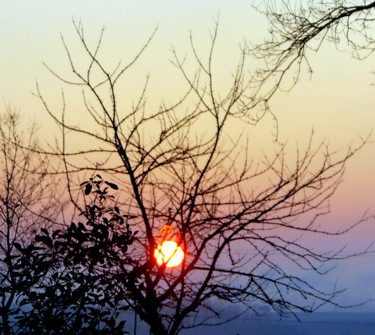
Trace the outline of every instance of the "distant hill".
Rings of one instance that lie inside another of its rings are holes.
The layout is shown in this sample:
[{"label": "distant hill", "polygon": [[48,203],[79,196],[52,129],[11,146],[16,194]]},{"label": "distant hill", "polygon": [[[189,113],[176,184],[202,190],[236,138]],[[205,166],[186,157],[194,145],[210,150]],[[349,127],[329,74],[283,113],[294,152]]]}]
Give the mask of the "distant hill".
[{"label": "distant hill", "polygon": [[[181,332],[181,335],[278,335],[375,335],[375,313],[319,312],[311,314],[297,314],[301,321],[291,317],[280,321],[277,315],[270,313],[262,317],[258,317],[255,315],[247,314],[233,321],[220,326],[205,326],[194,329],[188,329]],[[148,334],[148,327],[139,320],[137,321],[137,334]],[[134,315],[129,314],[125,317],[127,320],[127,330],[133,335],[133,325]]]}]

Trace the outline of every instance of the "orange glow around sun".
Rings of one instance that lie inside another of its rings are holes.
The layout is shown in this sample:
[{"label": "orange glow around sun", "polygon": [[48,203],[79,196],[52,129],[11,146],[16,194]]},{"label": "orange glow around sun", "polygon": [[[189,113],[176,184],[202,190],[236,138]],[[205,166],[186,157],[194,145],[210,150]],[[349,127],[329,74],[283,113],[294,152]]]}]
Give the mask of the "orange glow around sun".
[{"label": "orange glow around sun", "polygon": [[173,267],[177,266],[181,264],[184,258],[184,253],[181,247],[177,245],[177,243],[173,241],[164,241],[160,246],[159,244],[155,250],[154,254],[154,258],[155,257],[158,264],[158,265],[162,265],[166,263],[166,267]]}]

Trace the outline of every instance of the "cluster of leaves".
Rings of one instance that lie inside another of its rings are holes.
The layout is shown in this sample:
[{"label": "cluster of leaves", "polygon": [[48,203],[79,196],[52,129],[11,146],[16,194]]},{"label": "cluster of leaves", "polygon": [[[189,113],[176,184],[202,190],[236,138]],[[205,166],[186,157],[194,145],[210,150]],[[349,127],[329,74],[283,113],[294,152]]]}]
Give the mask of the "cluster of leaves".
[{"label": "cluster of leaves", "polygon": [[127,257],[128,246],[132,243],[134,236],[125,220],[116,206],[107,206],[106,201],[113,196],[108,194],[108,188],[102,185],[107,185],[113,189],[118,189],[117,185],[102,180],[100,175],[83,184],[86,196],[90,194],[94,196],[91,203],[82,213],[85,219],[85,224],[81,222],[72,222],[67,229],[50,231],[44,228],[26,248],[17,243],[18,254],[14,261],[20,293],[17,306],[13,309],[14,321],[14,331],[20,334],[64,334],[69,332],[75,334],[124,334],[125,321],[118,321],[120,312],[128,308],[121,287],[116,285],[116,277],[124,270],[119,269],[129,261]]}]

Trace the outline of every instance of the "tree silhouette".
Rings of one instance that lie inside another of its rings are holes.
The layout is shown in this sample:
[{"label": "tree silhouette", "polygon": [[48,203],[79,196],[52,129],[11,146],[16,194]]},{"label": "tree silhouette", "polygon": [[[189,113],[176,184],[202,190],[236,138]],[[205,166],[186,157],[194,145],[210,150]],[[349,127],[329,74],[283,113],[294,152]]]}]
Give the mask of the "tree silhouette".
[{"label": "tree silhouette", "polygon": [[19,249],[30,243],[37,231],[42,227],[47,227],[54,223],[60,211],[61,203],[56,200],[59,193],[56,185],[58,181],[51,173],[51,163],[50,159],[33,151],[38,147],[36,124],[32,124],[29,128],[22,129],[20,114],[14,110],[11,106],[7,105],[5,110],[0,116],[0,305],[1,315],[0,330],[5,334],[10,334],[13,322],[10,316],[17,314],[17,303],[22,295],[22,291],[34,283],[34,279],[27,274],[19,271]]},{"label": "tree silhouette", "polygon": [[359,3],[348,0],[326,1],[310,1],[304,2],[284,0],[280,1],[269,0],[256,7],[258,11],[267,17],[270,25],[269,31],[270,35],[264,42],[248,48],[249,53],[256,57],[265,61],[265,65],[259,78],[261,85],[267,87],[262,96],[267,100],[275,92],[288,73],[293,73],[291,88],[298,81],[302,66],[306,66],[308,70],[312,72],[308,57],[308,53],[312,51],[317,52],[320,48],[324,41],[333,42],[338,48],[346,41],[346,46],[352,51],[353,58],[364,59],[370,56],[375,51],[375,41],[372,31],[373,20],[375,9],[375,2],[366,0]]},{"label": "tree silhouette", "polygon": [[[193,56],[198,69],[193,74],[173,49],[173,62],[188,86],[178,102],[170,104],[162,102],[157,110],[147,108],[146,99],[147,81],[139,97],[129,109],[123,108],[119,98],[123,93],[119,83],[126,78],[127,72],[140,58],[153,36],[127,65],[108,70],[98,57],[104,31],[93,49],[88,46],[81,24],[73,23],[88,61],[87,66],[82,68],[77,65],[66,43],[62,38],[74,79],[69,79],[48,68],[58,78],[63,82],[83,89],[83,110],[88,114],[84,126],[68,121],[64,95],[61,115],[53,111],[37,85],[37,94],[47,112],[61,129],[62,139],[54,151],[45,152],[59,157],[63,160],[71,199],[83,214],[86,208],[74,190],[83,187],[87,196],[99,196],[92,183],[97,179],[81,183],[88,176],[99,173],[106,180],[116,181],[103,183],[106,187],[120,190],[109,207],[118,208],[131,231],[137,231],[124,256],[109,246],[91,257],[104,260],[100,271],[108,277],[109,292],[120,292],[118,299],[148,323],[152,334],[178,334],[181,330],[213,322],[220,309],[214,300],[243,304],[248,309],[257,310],[257,305],[266,304],[282,315],[286,312],[311,311],[326,303],[336,304],[334,297],[342,291],[323,292],[301,277],[289,272],[287,264],[292,264],[301,269],[323,274],[328,271],[324,264],[347,257],[341,254],[341,250],[319,251],[309,248],[301,237],[343,235],[368,218],[364,217],[350,227],[335,231],[320,225],[321,216],[329,212],[329,200],[340,183],[347,160],[365,144],[366,140],[342,154],[330,150],[324,142],[315,146],[312,135],[305,150],[297,152],[296,160],[289,165],[285,146],[281,145],[277,151],[264,156],[258,163],[252,155],[252,143],[248,137],[248,130],[270,113],[263,99],[258,98],[258,84],[252,75],[248,77],[245,66],[246,54],[243,50],[226,94],[217,89],[215,79],[214,55],[217,32],[217,23],[212,33],[208,57],[201,58],[191,37]],[[157,264],[154,255],[155,249],[163,238],[164,226],[170,226],[186,256],[181,265],[171,268]],[[72,149],[69,140],[85,144],[84,148]],[[117,267],[113,268],[105,262],[116,258]],[[238,249],[246,250],[245,254],[238,254]],[[120,265],[121,256],[126,260]],[[246,127],[237,126],[244,123]]]},{"label": "tree silhouette", "polygon": [[19,273],[26,277],[27,286],[20,289],[19,309],[15,315],[16,321],[15,334],[64,334],[68,333],[79,334],[124,334],[125,319],[118,321],[120,312],[128,306],[119,304],[126,296],[116,284],[116,277],[121,268],[128,263],[127,251],[134,237],[117,207],[113,208],[106,203],[111,197],[103,179],[99,175],[84,184],[86,188],[86,196],[92,191],[95,196],[80,215],[85,219],[78,222],[73,222],[67,227],[57,230],[53,228],[48,229],[42,228],[41,234],[35,236],[34,240],[25,247],[17,246],[19,254],[15,257]]}]

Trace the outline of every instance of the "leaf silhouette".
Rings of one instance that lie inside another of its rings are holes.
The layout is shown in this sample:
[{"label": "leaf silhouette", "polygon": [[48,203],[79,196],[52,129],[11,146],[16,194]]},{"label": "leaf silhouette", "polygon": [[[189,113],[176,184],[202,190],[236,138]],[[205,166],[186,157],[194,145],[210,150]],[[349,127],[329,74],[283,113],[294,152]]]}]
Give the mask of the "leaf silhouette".
[{"label": "leaf silhouette", "polygon": [[118,186],[116,184],[109,182],[105,181],[106,184],[113,189],[118,190]]},{"label": "leaf silhouette", "polygon": [[85,187],[85,195],[91,194],[90,193],[92,189],[92,184],[87,184]]}]

